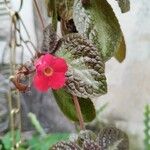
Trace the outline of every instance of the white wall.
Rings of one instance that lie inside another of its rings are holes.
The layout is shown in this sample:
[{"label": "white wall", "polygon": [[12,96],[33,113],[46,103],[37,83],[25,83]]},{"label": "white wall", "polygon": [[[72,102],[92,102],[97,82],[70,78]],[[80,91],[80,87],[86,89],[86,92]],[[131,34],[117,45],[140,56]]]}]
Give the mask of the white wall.
[{"label": "white wall", "polygon": [[[102,116],[103,120],[107,121],[110,120],[116,124],[119,127],[127,131],[128,131],[134,135],[134,139],[138,138],[138,143],[142,144],[143,140],[143,116],[144,108],[145,104],[150,103],[150,43],[150,2],[146,0],[139,1],[135,0],[131,0],[131,8],[130,12],[122,15],[117,5],[114,1],[110,0],[109,1],[112,5],[121,25],[125,37],[127,48],[127,53],[126,60],[120,65],[113,57],[106,65],[106,71],[108,86],[108,93],[100,98],[95,102],[100,105],[103,103],[108,102],[109,104]],[[139,150],[144,149],[138,145],[136,140],[136,146],[135,150]]]},{"label": "white wall", "polygon": [[[24,0],[23,2],[23,6],[21,10],[20,15],[24,23],[25,24],[31,38],[31,40],[36,46],[36,40],[34,24],[33,12],[33,8],[32,1],[30,0]],[[6,38],[7,36],[7,41],[9,40],[10,32],[10,20],[9,15],[7,15],[7,19],[3,19],[1,16],[1,22],[0,26],[1,28],[0,32],[1,30],[0,36],[3,33],[5,33]],[[24,45],[24,62],[30,58],[31,58],[31,55],[27,48]],[[14,10],[18,10],[20,4],[20,0],[17,1],[17,4],[16,1],[17,0],[12,0],[11,3],[11,5]],[[0,61],[2,60],[2,56],[4,47],[6,45],[6,41],[1,41],[0,44]],[[7,53],[6,51],[4,62],[8,63],[10,60],[10,55],[9,57],[10,52],[9,49],[6,49]],[[17,48],[17,54],[16,59],[18,63],[20,63],[21,49],[19,48]],[[21,32],[25,40],[27,40],[27,37],[25,33],[25,30],[21,30]],[[34,50],[31,51],[34,53]]]}]

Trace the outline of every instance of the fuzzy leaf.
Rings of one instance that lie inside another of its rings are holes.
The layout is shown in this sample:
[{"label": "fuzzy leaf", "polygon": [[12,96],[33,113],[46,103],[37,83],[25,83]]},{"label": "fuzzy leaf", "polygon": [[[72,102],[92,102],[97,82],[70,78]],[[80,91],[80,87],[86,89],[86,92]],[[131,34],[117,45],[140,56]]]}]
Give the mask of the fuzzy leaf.
[{"label": "fuzzy leaf", "polygon": [[[70,120],[74,121],[78,121],[78,119],[76,111],[73,100],[72,99],[72,95],[69,93],[65,91],[67,90],[63,89],[59,89],[61,90],[53,91],[53,92],[56,99],[56,101],[61,110]],[[94,119],[96,115],[95,113],[95,109],[93,104],[91,100],[90,99],[78,98],[81,109],[81,110],[83,117],[83,118],[85,122],[89,122],[93,120]]]},{"label": "fuzzy leaf", "polygon": [[122,35],[122,40],[118,49],[115,53],[115,57],[120,63],[125,59],[126,55],[126,46],[125,41],[123,36]]},{"label": "fuzzy leaf", "polygon": [[79,146],[78,148],[78,145],[76,143],[72,142],[65,142],[61,141],[63,142],[59,142],[49,149],[52,150],[81,150]]},{"label": "fuzzy leaf", "polygon": [[78,136],[77,141],[78,145],[81,146],[84,144],[84,141],[95,141],[97,136],[96,135],[95,133],[89,130],[81,130]]},{"label": "fuzzy leaf", "polygon": [[114,127],[106,127],[104,128],[100,131],[98,138],[97,139],[97,140],[102,149],[115,149],[116,146],[118,150],[129,150],[129,140],[127,135],[122,131]]},{"label": "fuzzy leaf", "polygon": [[122,32],[120,28],[120,26],[116,17],[111,7],[107,1],[105,0],[91,0],[90,2],[90,6],[87,8],[82,7],[82,5],[81,0],[75,0],[74,5],[73,17],[75,25],[79,33],[83,34],[95,44],[99,51],[99,54],[102,54],[103,60],[106,61],[111,58],[118,49],[119,46],[122,38]]},{"label": "fuzzy leaf", "polygon": [[41,51],[44,52],[54,53],[59,43],[58,40],[59,42],[59,40],[55,31],[51,24],[50,24],[44,29],[43,34],[43,40],[42,44]]},{"label": "fuzzy leaf", "polygon": [[83,150],[102,150],[98,144],[99,143],[94,142],[96,141],[89,140],[85,140],[82,147],[83,147]]},{"label": "fuzzy leaf", "polygon": [[72,34],[69,34],[65,36],[62,40],[62,42],[61,46],[57,52],[56,53],[57,56],[62,57],[67,61],[68,67],[67,78],[66,85],[67,89],[70,93],[79,97],[88,98],[90,98],[104,94],[107,92],[107,88],[106,79],[104,72],[104,64],[100,56],[97,51],[98,51],[95,47],[90,41],[76,33]]},{"label": "fuzzy leaf", "polygon": [[56,149],[51,149],[54,150],[59,149],[64,150],[68,149],[73,150],[79,150],[77,149],[84,150],[129,150],[129,143],[128,136],[122,131],[114,127],[112,127],[108,126],[108,127],[103,128],[100,132],[98,136],[96,134],[89,130],[81,131],[80,132],[78,135],[78,138],[74,139],[74,141],[72,142],[66,141],[68,142],[60,142],[53,146]]},{"label": "fuzzy leaf", "polygon": [[130,0],[115,0],[117,1],[122,13],[125,13],[129,11],[130,9]]}]

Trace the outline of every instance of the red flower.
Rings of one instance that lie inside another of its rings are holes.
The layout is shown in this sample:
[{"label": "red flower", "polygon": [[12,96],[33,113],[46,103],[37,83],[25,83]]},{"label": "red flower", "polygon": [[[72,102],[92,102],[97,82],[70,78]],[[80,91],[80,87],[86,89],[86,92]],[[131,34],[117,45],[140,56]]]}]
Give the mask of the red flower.
[{"label": "red flower", "polygon": [[58,89],[64,86],[66,78],[65,77],[65,73],[66,73],[68,68],[65,60],[61,58],[57,57],[54,56],[50,54],[45,54],[47,55],[43,55],[37,60],[36,60],[35,64],[36,70],[36,74],[35,74],[33,82],[35,87],[40,91],[46,92],[49,88],[56,89]]}]

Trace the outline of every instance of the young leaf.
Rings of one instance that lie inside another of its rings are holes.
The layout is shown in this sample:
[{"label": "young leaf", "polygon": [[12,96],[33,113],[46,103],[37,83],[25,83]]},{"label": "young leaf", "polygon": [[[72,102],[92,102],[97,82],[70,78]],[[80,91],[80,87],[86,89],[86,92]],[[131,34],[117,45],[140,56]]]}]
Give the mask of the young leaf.
[{"label": "young leaf", "polygon": [[66,85],[67,89],[70,93],[79,97],[88,98],[90,98],[104,94],[107,92],[107,88],[106,79],[104,72],[104,67],[105,67],[101,57],[100,56],[97,51],[98,51],[92,43],[88,40],[77,33],[73,33],[75,34],[69,34],[65,36],[62,40],[62,43],[60,48],[56,51],[56,55],[60,57],[62,57],[67,61],[68,67],[67,78]]},{"label": "young leaf", "polygon": [[[74,103],[72,99],[72,95],[69,93],[65,91],[67,90],[63,89],[58,90],[54,91],[53,92],[56,99],[56,101],[62,112],[71,120],[76,122],[78,121],[78,117],[76,111]],[[81,113],[82,111],[83,118],[85,122],[89,122],[93,120],[94,119],[96,115],[95,113],[95,109],[93,104],[91,100],[90,99],[78,98],[81,109]]]},{"label": "young leaf", "polygon": [[104,61],[106,61],[111,58],[118,49],[119,46],[122,38],[122,32],[120,28],[120,26],[116,17],[111,7],[107,1],[105,0],[91,0],[90,5],[90,7],[86,8],[82,7],[82,5],[81,0],[75,0],[74,4],[73,17],[76,28],[78,31],[80,33],[84,35],[89,39],[95,44],[99,51],[99,54],[102,54],[102,57]]},{"label": "young leaf", "polygon": [[36,115],[30,112],[29,114],[28,112],[28,116],[31,121],[32,125],[34,126],[36,130],[41,136],[45,136],[46,134],[40,123],[37,119]]},{"label": "young leaf", "polygon": [[120,63],[125,59],[126,55],[126,46],[125,41],[123,36],[122,35],[122,40],[118,49],[115,53],[115,57]]},{"label": "young leaf", "polygon": [[129,11],[130,9],[130,0],[115,0],[117,1],[122,13],[125,13]]}]

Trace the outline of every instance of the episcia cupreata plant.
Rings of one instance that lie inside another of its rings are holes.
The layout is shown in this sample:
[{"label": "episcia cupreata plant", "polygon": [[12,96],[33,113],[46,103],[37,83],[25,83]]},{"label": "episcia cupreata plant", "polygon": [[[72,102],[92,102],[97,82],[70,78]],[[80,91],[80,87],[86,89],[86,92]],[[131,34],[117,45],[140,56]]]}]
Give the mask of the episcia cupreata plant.
[{"label": "episcia cupreata plant", "polygon": [[[72,121],[79,123],[81,129],[85,129],[84,122],[90,122],[96,117],[95,108],[91,99],[107,93],[107,85],[105,73],[105,64],[110,58],[115,57],[120,63],[125,59],[126,49],[124,37],[118,21],[112,8],[109,3],[105,0],[46,0],[47,13],[52,19],[51,23],[45,27],[36,0],[34,0],[40,20],[41,20],[43,29],[43,42],[40,51],[37,52],[28,65],[24,64],[19,68],[11,79],[11,80],[19,91],[26,92],[29,88],[29,84],[22,83],[22,79],[25,77],[31,78],[31,81],[36,89],[42,92],[48,91],[48,89],[52,89],[55,98],[58,105],[64,114]],[[129,0],[117,0],[122,12],[127,12],[130,8]],[[62,38],[57,35],[57,23],[60,22]]]}]

